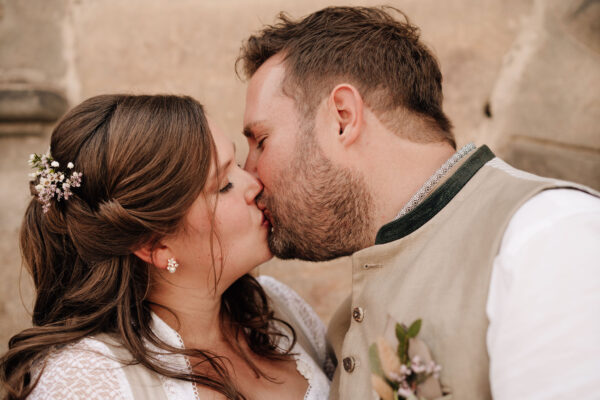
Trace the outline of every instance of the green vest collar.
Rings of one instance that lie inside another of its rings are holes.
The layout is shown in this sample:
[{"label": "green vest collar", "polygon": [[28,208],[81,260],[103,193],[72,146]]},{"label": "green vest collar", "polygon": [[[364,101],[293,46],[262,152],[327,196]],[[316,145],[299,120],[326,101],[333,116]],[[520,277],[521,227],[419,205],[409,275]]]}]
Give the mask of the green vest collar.
[{"label": "green vest collar", "polygon": [[485,144],[474,152],[447,180],[412,211],[400,218],[388,223],[381,227],[377,234],[375,244],[383,244],[394,241],[408,235],[417,230],[444,208],[459,192],[482,166],[496,156]]}]

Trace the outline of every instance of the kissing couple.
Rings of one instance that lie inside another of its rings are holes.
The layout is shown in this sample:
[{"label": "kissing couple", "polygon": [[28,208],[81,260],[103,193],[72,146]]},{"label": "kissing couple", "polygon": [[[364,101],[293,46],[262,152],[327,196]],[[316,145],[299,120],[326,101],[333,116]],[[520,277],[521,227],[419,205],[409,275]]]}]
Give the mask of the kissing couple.
[{"label": "kissing couple", "polygon": [[[102,95],[88,99],[67,113],[53,131],[48,154],[31,154],[31,198],[19,233],[24,262],[36,286],[33,326],[13,336],[0,362],[3,399],[137,399],[356,400],[592,398],[600,390],[600,245],[600,201],[596,192],[574,183],[539,177],[513,168],[494,155],[488,147],[469,144],[457,150],[451,123],[442,110],[442,76],[436,59],[419,38],[419,30],[392,8],[329,7],[296,21],[285,16],[246,40],[236,66],[248,80],[243,132],[250,148],[244,167],[236,165],[234,147],[196,100],[184,96]],[[252,277],[249,272],[273,256],[319,261],[350,255],[352,266],[352,290],[326,328],[311,308],[293,290],[269,276]]]}]

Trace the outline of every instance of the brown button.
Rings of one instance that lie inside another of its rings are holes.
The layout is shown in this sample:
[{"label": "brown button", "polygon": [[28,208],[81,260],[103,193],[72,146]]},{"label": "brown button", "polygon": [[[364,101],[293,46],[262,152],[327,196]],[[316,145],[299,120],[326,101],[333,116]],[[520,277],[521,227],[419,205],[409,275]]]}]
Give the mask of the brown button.
[{"label": "brown button", "polygon": [[360,307],[355,307],[352,312],[352,316],[355,321],[359,322],[359,323],[363,321],[364,317],[364,310]]},{"label": "brown button", "polygon": [[345,371],[350,373],[354,370],[355,366],[355,361],[354,357],[345,357],[343,360],[343,366],[345,370]]}]

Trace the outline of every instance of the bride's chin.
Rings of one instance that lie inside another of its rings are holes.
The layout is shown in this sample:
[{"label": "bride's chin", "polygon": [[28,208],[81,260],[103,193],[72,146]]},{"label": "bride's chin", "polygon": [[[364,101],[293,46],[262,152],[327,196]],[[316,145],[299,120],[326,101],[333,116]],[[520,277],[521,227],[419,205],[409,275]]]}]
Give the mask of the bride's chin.
[{"label": "bride's chin", "polygon": [[265,242],[263,249],[255,253],[258,257],[253,258],[252,263],[253,264],[248,272],[254,271],[255,269],[259,267],[263,264],[271,260],[274,256]]},{"label": "bride's chin", "polygon": [[264,258],[259,264],[259,265],[264,263],[272,259],[274,256],[271,252],[267,245],[266,247],[265,256],[262,258]]}]

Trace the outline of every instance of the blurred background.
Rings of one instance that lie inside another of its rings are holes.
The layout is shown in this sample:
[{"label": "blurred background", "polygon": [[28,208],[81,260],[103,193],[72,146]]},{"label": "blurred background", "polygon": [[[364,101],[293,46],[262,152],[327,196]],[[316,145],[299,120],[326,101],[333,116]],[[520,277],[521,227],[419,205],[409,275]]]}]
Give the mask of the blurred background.
[{"label": "blurred background", "polygon": [[[297,18],[329,5],[380,5],[381,1],[258,0],[0,0],[0,257],[0,352],[5,351],[9,337],[29,325],[33,294],[30,278],[22,268],[17,238],[21,218],[29,198],[27,158],[30,153],[47,151],[51,128],[66,110],[92,95],[111,92],[188,94],[204,103],[210,115],[237,144],[239,162],[243,162],[248,148],[241,133],[245,85],[235,74],[234,63],[243,39],[272,21],[281,10]],[[445,109],[453,121],[459,147],[470,141],[488,145],[512,165],[538,174],[572,180],[600,190],[600,0],[398,0],[385,3],[402,9],[422,30],[422,37],[439,59],[444,77]],[[326,322],[350,289],[351,275],[347,257],[324,264],[274,260],[260,267],[258,272],[275,276],[303,295]]]}]

